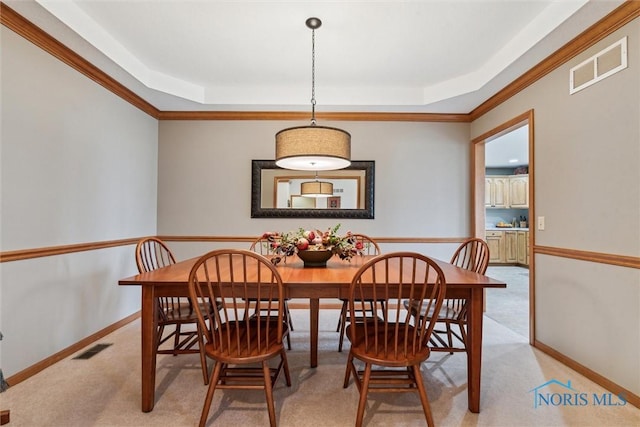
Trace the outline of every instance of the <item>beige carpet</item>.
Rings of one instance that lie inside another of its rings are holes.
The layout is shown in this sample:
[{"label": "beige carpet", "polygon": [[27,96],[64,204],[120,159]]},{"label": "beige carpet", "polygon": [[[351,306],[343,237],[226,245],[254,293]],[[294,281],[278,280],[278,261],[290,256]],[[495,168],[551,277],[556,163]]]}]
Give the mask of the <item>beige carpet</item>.
[{"label": "beige carpet", "polygon": [[485,275],[507,283],[507,288],[493,291],[486,292],[486,310],[485,315],[502,325],[525,337],[529,337],[529,270],[525,268],[516,266],[489,266]]},{"label": "beige carpet", "polygon": [[[140,324],[137,320],[100,341],[114,344],[89,360],[66,359],[1,394],[0,408],[12,410],[9,427],[30,426],[197,426],[206,390],[203,384],[197,356],[160,356],[158,360],[155,409],[149,413],[140,412]],[[436,424],[442,426],[640,426],[640,410],[629,405],[604,407],[590,404],[585,406],[541,406],[534,409],[532,389],[552,379],[565,383],[570,379],[572,388],[589,395],[607,393],[604,389],[528,345],[526,339],[485,316],[482,383],[481,414],[474,414],[467,411],[466,356],[435,353],[422,368]],[[347,352],[337,353],[337,334],[334,330],[338,312],[334,310],[321,310],[319,368],[308,368],[308,314],[306,310],[292,310],[296,329],[293,333],[293,349],[288,355],[293,385],[287,388],[282,377],[274,389],[279,426],[349,426],[354,424],[358,393],[354,383],[347,389],[342,388]],[[221,390],[216,392],[207,426],[246,426],[269,425],[263,392]],[[375,395],[369,398],[365,418],[366,426],[425,426],[418,397],[413,394]],[[563,393],[562,389],[550,387],[552,392]]]}]

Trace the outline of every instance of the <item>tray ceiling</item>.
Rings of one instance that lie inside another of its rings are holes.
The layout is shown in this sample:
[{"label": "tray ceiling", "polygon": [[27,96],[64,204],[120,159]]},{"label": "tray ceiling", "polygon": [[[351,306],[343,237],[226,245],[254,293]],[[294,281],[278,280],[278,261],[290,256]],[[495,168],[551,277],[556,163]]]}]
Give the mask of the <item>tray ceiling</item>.
[{"label": "tray ceiling", "polygon": [[135,1],[50,1],[5,1],[4,2],[162,111],[302,111],[310,109],[311,89],[311,31],[305,25],[305,20],[314,15],[324,22],[316,32],[316,89],[317,111],[363,111],[467,113],[618,6],[622,1],[552,0],[491,1],[479,0],[457,1],[163,1],[159,0]]}]

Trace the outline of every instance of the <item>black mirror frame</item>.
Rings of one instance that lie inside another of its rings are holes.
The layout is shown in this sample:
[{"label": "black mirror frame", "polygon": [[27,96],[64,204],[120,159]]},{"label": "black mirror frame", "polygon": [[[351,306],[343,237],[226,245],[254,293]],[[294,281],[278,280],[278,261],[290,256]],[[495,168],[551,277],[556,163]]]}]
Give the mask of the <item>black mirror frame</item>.
[{"label": "black mirror frame", "polygon": [[261,173],[262,169],[281,169],[271,160],[252,160],[252,180],[251,203],[251,218],[333,218],[374,219],[374,187],[375,161],[352,161],[350,166],[342,170],[365,170],[365,209],[299,209],[291,208],[287,209],[271,208],[261,208]]}]

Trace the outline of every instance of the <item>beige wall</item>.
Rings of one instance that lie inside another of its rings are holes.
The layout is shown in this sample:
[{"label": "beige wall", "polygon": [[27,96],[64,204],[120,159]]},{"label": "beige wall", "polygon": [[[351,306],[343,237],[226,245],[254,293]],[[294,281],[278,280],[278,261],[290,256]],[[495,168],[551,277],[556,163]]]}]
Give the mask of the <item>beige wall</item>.
[{"label": "beige wall", "polygon": [[[385,237],[464,237],[469,235],[469,125],[464,123],[421,123],[323,122],[349,131],[352,135],[352,159],[375,161],[375,220],[296,219],[250,218],[251,159],[274,159],[275,133],[281,129],[296,124],[292,122],[242,121],[161,121],[159,135],[158,232],[162,235],[217,235],[256,236],[268,230],[287,231],[303,227],[325,228],[341,222],[341,232],[349,230]],[[452,249],[447,247],[439,255],[449,259]],[[179,254],[185,256],[196,254],[196,250]]]},{"label": "beige wall", "polygon": [[[157,121],[2,26],[1,33],[2,112],[1,147],[1,251],[7,251],[135,237],[156,233],[157,173]],[[140,309],[139,289],[125,289],[117,287],[117,279],[136,273],[132,246],[114,248],[0,264],[0,329],[4,335],[1,345],[0,365],[5,376],[11,376]]]},{"label": "beige wall", "polygon": [[[635,20],[562,66],[522,92],[472,123],[471,133],[474,138],[530,109],[534,109],[535,133],[535,202],[536,216],[545,216],[546,230],[536,232],[535,245],[640,257],[640,77],[640,18]],[[640,270],[542,255],[535,255],[536,339],[636,394],[640,394]],[[628,36],[628,68],[574,95],[568,93],[569,69],[623,37]]]}]

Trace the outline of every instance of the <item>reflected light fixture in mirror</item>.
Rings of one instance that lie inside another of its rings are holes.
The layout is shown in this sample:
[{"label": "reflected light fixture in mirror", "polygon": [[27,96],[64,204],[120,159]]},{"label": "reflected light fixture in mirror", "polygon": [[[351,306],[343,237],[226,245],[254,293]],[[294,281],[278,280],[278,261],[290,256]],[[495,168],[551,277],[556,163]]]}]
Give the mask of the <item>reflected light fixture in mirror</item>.
[{"label": "reflected light fixture in mirror", "polygon": [[308,18],[305,25],[312,30],[312,94],[311,101],[312,111],[311,124],[307,126],[293,127],[282,130],[276,134],[276,165],[282,168],[298,170],[335,170],[350,166],[350,147],[351,137],[349,133],[338,128],[323,126],[317,126],[315,116],[315,30],[321,26],[322,22],[317,18]]},{"label": "reflected light fixture in mirror", "polygon": [[317,172],[316,173],[314,181],[307,181],[301,183],[301,196],[307,197],[320,198],[333,196],[333,183],[319,180]]},{"label": "reflected light fixture in mirror", "polygon": [[329,197],[333,195],[333,184],[329,182],[317,181],[309,181],[301,184],[301,195],[305,197],[314,197],[316,198]]}]

